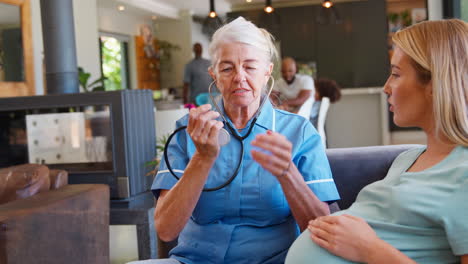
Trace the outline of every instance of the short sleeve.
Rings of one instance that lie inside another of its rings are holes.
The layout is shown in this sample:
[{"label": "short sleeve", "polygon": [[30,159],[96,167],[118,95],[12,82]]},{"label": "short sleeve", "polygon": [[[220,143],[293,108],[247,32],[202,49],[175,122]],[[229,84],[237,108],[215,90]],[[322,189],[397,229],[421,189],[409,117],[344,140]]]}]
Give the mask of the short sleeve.
[{"label": "short sleeve", "polygon": [[[463,255],[468,254],[468,203],[467,204],[466,199],[468,192],[468,182],[465,182],[454,194],[450,196],[448,201],[444,202],[444,209],[442,213],[443,217],[443,222],[447,237],[448,240],[454,254],[459,256]],[[464,173],[465,176],[468,175],[468,171],[466,170],[459,173]]]},{"label": "short sleeve", "polygon": [[279,80],[276,80],[274,85],[273,87],[273,91],[282,92],[282,79],[277,79]]},{"label": "short sleeve", "polygon": [[186,83],[191,83],[191,66],[190,68],[191,63],[189,63],[185,65],[184,72],[184,77],[183,82]]},{"label": "short sleeve", "polygon": [[[183,129],[176,134],[171,140],[169,145],[167,149],[168,158],[170,166],[175,174],[181,178],[189,161],[187,149],[187,136],[186,130]],[[169,172],[168,166],[165,159],[162,155],[158,171],[153,181],[151,189],[156,199],[159,198],[160,190],[164,189],[166,190],[170,189],[177,183],[177,179]],[[176,128],[182,127],[188,118],[189,117],[185,116],[176,123]]]},{"label": "short sleeve", "polygon": [[313,81],[312,77],[308,76],[309,75],[304,75],[302,87],[302,90],[308,90],[315,91],[314,81]]},{"label": "short sleeve", "polygon": [[297,152],[294,155],[293,160],[304,178],[305,182],[314,193],[321,201],[332,202],[340,199],[335,183],[333,179],[329,163],[321,139],[319,135],[308,121],[304,127],[303,139],[303,143],[299,145]]}]

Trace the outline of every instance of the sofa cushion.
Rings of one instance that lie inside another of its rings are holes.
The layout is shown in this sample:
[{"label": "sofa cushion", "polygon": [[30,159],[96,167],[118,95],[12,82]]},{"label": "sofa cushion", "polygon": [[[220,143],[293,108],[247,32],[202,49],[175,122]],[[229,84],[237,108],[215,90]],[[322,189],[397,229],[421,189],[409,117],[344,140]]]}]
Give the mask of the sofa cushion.
[{"label": "sofa cushion", "polygon": [[391,146],[379,146],[365,147],[345,148],[327,149],[326,151],[330,164],[334,180],[341,198],[338,202],[340,209],[347,209],[356,199],[356,197],[362,188],[369,184],[382,179],[386,176],[388,170],[396,157],[402,152],[421,145],[395,145]]},{"label": "sofa cushion", "polygon": [[27,198],[41,192],[47,191],[50,187],[49,170],[47,166],[36,164],[24,164],[21,165],[0,169],[0,204],[14,200]]},{"label": "sofa cushion", "polygon": [[50,188],[51,190],[60,188],[68,184],[68,172],[64,170],[61,170],[51,169],[49,173],[50,183]]}]

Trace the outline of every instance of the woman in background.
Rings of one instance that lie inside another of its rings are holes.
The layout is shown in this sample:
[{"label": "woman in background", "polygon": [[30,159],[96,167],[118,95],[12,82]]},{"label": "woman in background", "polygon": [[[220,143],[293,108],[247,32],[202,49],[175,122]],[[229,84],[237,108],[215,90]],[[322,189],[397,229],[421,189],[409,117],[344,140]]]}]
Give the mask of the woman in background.
[{"label": "woman in background", "polygon": [[460,20],[450,20],[421,22],[396,33],[393,38],[396,47],[391,62],[391,75],[385,84],[384,91],[389,97],[390,111],[394,112],[394,122],[401,127],[419,126],[427,135],[427,146],[414,148],[401,154],[396,158],[384,179],[367,186],[360,192],[355,203],[348,209],[329,216],[320,217],[310,222],[308,229],[295,241],[288,254],[286,263],[347,263],[351,262],[370,263],[457,263],[468,264],[468,204],[466,200],[468,193],[468,24]]},{"label": "woman in background", "polygon": [[316,90],[314,95],[315,99],[314,104],[313,102],[310,118],[310,120],[314,127],[317,129],[318,120],[321,104],[323,97],[327,97],[330,101],[330,103],[334,103],[338,101],[341,97],[340,86],[336,82],[336,81],[324,78],[321,78],[315,81],[315,88]]}]

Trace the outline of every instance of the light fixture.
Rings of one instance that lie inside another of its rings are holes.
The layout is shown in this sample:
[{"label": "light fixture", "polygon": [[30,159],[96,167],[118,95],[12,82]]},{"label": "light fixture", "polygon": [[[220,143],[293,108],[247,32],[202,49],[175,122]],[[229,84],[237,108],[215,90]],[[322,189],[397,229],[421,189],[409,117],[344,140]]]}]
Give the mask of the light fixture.
[{"label": "light fixture", "polygon": [[279,36],[280,17],[278,12],[272,7],[272,1],[270,0],[266,0],[264,10],[264,12],[261,12],[258,22],[258,26],[267,29],[270,33],[274,35]]},{"label": "light fixture", "polygon": [[208,16],[211,18],[213,18],[217,17],[217,13],[216,13],[214,4],[214,0],[210,0],[210,11]]},{"label": "light fixture", "polygon": [[316,16],[316,19],[319,24],[324,24],[322,25],[331,24],[339,24],[343,23],[339,15],[338,11],[332,1],[326,0],[324,0],[321,5],[322,5],[322,8],[320,8],[318,16]]},{"label": "light fixture", "polygon": [[251,3],[253,1],[251,0],[246,0],[247,3]]},{"label": "light fixture", "polygon": [[274,10],[273,6],[272,8],[271,0],[266,0],[265,7],[264,6],[264,11],[267,13],[272,13]]},{"label": "light fixture", "polygon": [[117,7],[119,11],[124,11],[125,10],[125,6],[124,5],[120,5]]},{"label": "light fixture", "polygon": [[208,15],[203,22],[202,28],[202,32],[207,35],[211,37],[214,32],[223,24],[222,20],[219,17],[215,10],[214,0],[210,0],[210,11]]},{"label": "light fixture", "polygon": [[333,5],[332,1],[326,0],[324,0],[322,4],[323,7],[327,8],[331,8]]}]

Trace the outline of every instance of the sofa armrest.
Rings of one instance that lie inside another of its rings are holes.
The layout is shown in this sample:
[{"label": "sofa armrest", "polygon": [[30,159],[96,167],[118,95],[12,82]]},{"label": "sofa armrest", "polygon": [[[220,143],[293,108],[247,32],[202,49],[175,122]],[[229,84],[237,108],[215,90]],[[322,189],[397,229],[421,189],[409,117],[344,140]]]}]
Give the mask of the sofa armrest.
[{"label": "sofa armrest", "polygon": [[380,180],[384,178],[394,159],[402,152],[420,145],[394,145],[390,146],[379,146],[365,147],[345,148],[327,149],[326,151],[330,164],[335,183],[338,189],[341,198],[338,202],[340,209],[347,209],[356,199],[356,197],[362,188],[371,183]]},{"label": "sofa armrest", "polygon": [[28,198],[14,201],[0,205],[0,263],[88,263],[109,263],[109,189],[107,185],[93,184],[79,184],[77,185],[68,185],[58,189],[38,194]]}]

